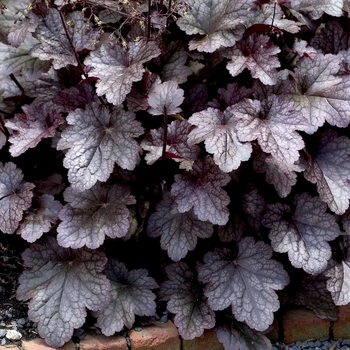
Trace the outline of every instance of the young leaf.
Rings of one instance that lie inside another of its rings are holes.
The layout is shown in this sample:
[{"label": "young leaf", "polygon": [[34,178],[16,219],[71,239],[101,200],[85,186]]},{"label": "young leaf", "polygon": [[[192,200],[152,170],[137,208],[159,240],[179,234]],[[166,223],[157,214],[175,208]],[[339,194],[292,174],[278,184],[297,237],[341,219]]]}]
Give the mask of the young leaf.
[{"label": "young leaf", "polygon": [[264,84],[269,85],[273,85],[277,83],[276,76],[277,70],[275,69],[280,67],[280,63],[277,55],[280,51],[280,49],[269,41],[271,37],[253,34],[244,40],[241,40],[232,48],[225,50],[224,56],[228,58],[227,68],[231,75],[234,77],[247,68],[250,72],[253,78],[259,79]]},{"label": "young leaf", "polygon": [[207,52],[213,52],[221,47],[229,47],[234,45],[236,41],[242,37],[244,28],[240,25],[245,23],[252,14],[248,9],[253,6],[253,1],[233,0],[207,0],[203,1],[195,0],[187,0],[186,3],[191,7],[190,11],[178,19],[177,25],[189,35],[198,34],[202,37],[192,39],[189,44],[189,49]]},{"label": "young leaf", "polygon": [[189,340],[203,335],[204,329],[209,329],[215,326],[215,314],[208,305],[207,300],[203,293],[203,285],[197,280],[195,275],[183,261],[166,266],[166,272],[169,279],[161,284],[159,294],[160,300],[168,300],[167,309],[176,315],[174,321],[182,338]]},{"label": "young leaf", "polygon": [[224,346],[225,350],[269,350],[273,347],[270,341],[265,335],[253,329],[252,329],[245,324],[240,322],[234,321],[230,321],[232,322],[222,325],[220,325],[215,328],[219,342],[221,342]]},{"label": "young leaf", "polygon": [[61,114],[57,110],[51,108],[45,104],[35,105],[34,104],[21,106],[24,113],[15,115],[14,119],[9,119],[5,122],[5,126],[15,131],[9,138],[9,142],[11,143],[10,150],[11,155],[15,157],[20,155],[30,148],[34,148],[42,139],[55,136],[56,128],[65,121]]},{"label": "young leaf", "polygon": [[244,237],[238,244],[238,252],[236,256],[227,248],[220,249],[216,249],[212,252],[207,253],[204,257],[204,265],[199,268],[199,280],[206,284],[204,292],[208,299],[208,303],[213,310],[222,310],[231,305],[233,314],[238,321],[245,321],[249,327],[259,331],[266,330],[273,321],[273,312],[279,309],[280,304],[275,290],[283,289],[289,282],[289,278],[287,274],[283,269],[281,264],[271,258],[272,254],[272,250],[270,246],[260,241],[256,243],[252,237]]},{"label": "young leaf", "polygon": [[254,157],[253,162],[253,168],[255,172],[261,173],[265,173],[265,178],[267,183],[273,184],[280,197],[284,198],[290,193],[292,188],[297,182],[297,172],[303,171],[304,167],[300,164],[297,163],[293,164],[289,164],[283,163],[279,161],[275,158],[270,155],[259,153]]},{"label": "young leaf", "polygon": [[[31,49],[31,56],[40,58],[42,60],[52,60],[53,65],[56,70],[65,67],[69,64],[74,66],[78,66],[75,55],[65,31],[59,11],[54,8],[49,8],[48,14],[38,26],[33,36],[41,42]],[[87,28],[83,13],[79,11],[73,11],[66,20],[70,25],[66,24],[67,29],[75,51],[79,52],[85,49],[94,49],[94,44],[98,39],[98,32]]]},{"label": "young leaf", "polygon": [[31,243],[35,241],[41,237],[45,233],[49,231],[51,227],[58,219],[58,215],[63,205],[59,202],[54,200],[53,196],[45,194],[38,198],[36,205],[31,207],[27,214],[24,218],[19,227],[16,233],[22,236],[22,238]]},{"label": "young leaf", "polygon": [[173,195],[178,206],[178,211],[181,213],[187,212],[193,208],[194,213],[201,221],[209,221],[214,224],[224,225],[228,222],[229,212],[227,206],[230,201],[229,197],[226,192],[222,187],[228,184],[231,178],[228,174],[221,172],[210,156],[195,162],[191,170],[183,174],[179,174],[175,175],[175,181],[172,186],[171,193]]},{"label": "young leaf", "polygon": [[10,162],[3,164],[0,161],[0,230],[4,233],[12,234],[16,230],[25,210],[29,208],[31,204],[33,195],[32,190],[35,186],[32,184],[23,181],[23,176],[22,172],[14,163]]},{"label": "young leaf", "polygon": [[240,166],[241,162],[249,159],[252,151],[252,146],[248,143],[241,143],[238,139],[236,133],[236,120],[230,111],[227,110],[222,113],[219,109],[207,108],[206,110],[195,113],[188,119],[189,123],[197,127],[189,133],[188,142],[191,145],[204,141],[207,152],[214,154],[214,162],[224,172],[229,172],[236,169]]},{"label": "young leaf", "polygon": [[[182,162],[185,161],[192,161],[196,160],[200,152],[200,148],[198,146],[188,145],[187,139],[189,134],[193,127],[185,120],[181,121],[175,119],[168,127],[166,150],[166,152],[179,157],[178,159],[174,158],[174,160]],[[162,127],[156,130],[152,129],[149,136],[141,142],[141,147],[148,152],[145,157],[147,164],[151,165],[162,156],[162,152],[164,136],[164,128]]]},{"label": "young leaf", "polygon": [[123,263],[113,260],[109,260],[105,269],[105,273],[111,284],[110,290],[111,298],[109,305],[104,309],[94,313],[94,316],[97,317],[97,326],[101,328],[102,333],[107,336],[110,336],[117,332],[121,331],[125,325],[129,329],[133,326],[135,319],[135,314],[141,316],[150,316],[154,315],[156,310],[155,295],[151,290],[157,288],[158,285],[153,278],[148,276],[148,270],[142,269],[128,271]]},{"label": "young leaf", "polygon": [[317,184],[317,188],[321,199],[326,202],[331,210],[337,214],[343,214],[349,206],[350,192],[349,182],[350,178],[350,140],[345,136],[338,137],[336,132],[332,130],[327,130],[320,135],[316,152],[310,159],[304,172],[304,177],[309,181]]},{"label": "young leaf", "polygon": [[218,106],[218,108],[222,107],[222,109],[226,109],[229,106],[231,106],[248,97],[252,95],[253,94],[253,90],[249,88],[247,88],[236,83],[230,83],[232,84],[228,84],[226,88],[219,88],[218,91],[218,101],[216,102],[215,100],[209,103],[208,105],[213,106],[213,107]]},{"label": "young leaf", "polygon": [[294,201],[295,209],[291,209],[285,204],[278,203],[269,206],[263,220],[263,225],[270,228],[269,238],[271,239],[271,245],[274,250],[281,253],[288,252],[288,256],[293,266],[303,269],[310,274],[317,275],[326,269],[328,260],[331,258],[331,249],[328,242],[334,239],[340,235],[340,230],[335,218],[332,214],[326,213],[327,207],[325,203],[321,201],[319,197],[312,197],[307,192],[296,196]]},{"label": "young leaf", "polygon": [[292,165],[299,159],[299,152],[304,146],[304,142],[302,138],[295,130],[304,130],[308,127],[307,122],[300,112],[300,107],[282,96],[270,95],[267,100],[262,101],[246,99],[228,108],[228,112],[232,113],[237,120],[236,127],[237,133],[239,140],[243,142],[257,139],[260,146],[264,152],[269,153],[280,162]]},{"label": "young leaf", "polygon": [[134,138],[143,134],[143,129],[140,122],[135,120],[135,114],[132,112],[127,112],[121,109],[111,112],[105,107],[96,102],[86,105],[86,110],[78,109],[68,114],[67,121],[69,125],[63,132],[57,146],[58,150],[69,149],[65,156],[64,162],[64,166],[69,169],[68,176],[70,182],[73,188],[79,191],[83,191],[90,188],[98,181],[106,181],[113,170],[115,162],[124,169],[133,170],[140,159],[139,154],[141,150],[140,146]]},{"label": "young leaf", "polygon": [[211,236],[213,232],[213,226],[211,223],[199,220],[190,210],[190,212],[180,213],[177,208],[177,204],[168,192],[164,196],[163,200],[157,204],[156,209],[157,211],[150,216],[148,223],[147,232],[150,237],[156,237],[161,236],[160,244],[162,249],[167,250],[170,258],[176,262],[184,258],[189,250],[193,250],[196,246],[197,242],[197,237],[202,238],[207,238]]},{"label": "young leaf", "polygon": [[2,75],[6,75],[23,73],[28,79],[32,81],[38,79],[42,73],[46,71],[50,68],[50,64],[32,56],[29,54],[34,45],[35,45],[39,42],[30,35],[29,34],[22,44],[18,47],[14,47],[1,43],[0,44],[0,72]]},{"label": "young leaf", "polygon": [[157,45],[153,42],[138,41],[140,42],[130,42],[128,51],[117,44],[102,44],[100,51],[92,51],[83,63],[92,67],[88,74],[90,76],[99,78],[96,84],[96,91],[99,96],[106,94],[107,101],[115,105],[120,105],[124,100],[127,94],[131,91],[132,83],[141,80],[144,72],[143,64],[151,59],[156,57],[161,53]]},{"label": "young leaf", "polygon": [[74,328],[79,328],[84,324],[86,315],[86,308],[95,311],[105,308],[108,304],[110,297],[109,291],[110,283],[107,278],[102,272],[108,259],[102,252],[85,249],[73,250],[60,247],[53,237],[49,237],[42,245],[35,243],[22,254],[25,266],[27,267],[19,278],[19,285],[16,296],[20,300],[29,300],[29,318],[34,322],[38,322],[38,332],[51,347],[60,347],[72,337]]},{"label": "young leaf", "polygon": [[42,179],[43,180],[34,181],[36,194],[37,193],[42,194],[48,194],[53,196],[59,193],[64,189],[65,185],[62,181],[62,177],[60,174],[54,173],[56,174],[51,175],[46,178]]},{"label": "young leaf", "polygon": [[299,60],[295,72],[296,85],[290,96],[299,106],[302,106],[302,113],[309,123],[309,127],[305,131],[310,134],[314,133],[326,120],[329,124],[341,127],[346,127],[350,121],[350,102],[348,97],[350,94],[350,81],[349,77],[340,78],[336,76],[340,68],[340,57],[329,54],[325,55],[319,54],[313,59],[304,57]]},{"label": "young leaf", "polygon": [[168,115],[175,114],[181,112],[181,108],[179,108],[184,99],[183,95],[184,91],[178,87],[177,83],[173,81],[168,81],[157,85],[149,92],[148,102],[151,108],[147,111],[153,115],[162,115],[166,112]]},{"label": "young leaf", "polygon": [[62,221],[57,229],[58,234],[57,239],[58,243],[64,247],[79,248],[85,245],[89,248],[95,249],[102,245],[106,235],[112,238],[122,237],[127,234],[129,226],[129,210],[125,205],[136,204],[135,198],[129,192],[128,188],[117,185],[110,187],[97,183],[90,189],[83,192],[79,192],[70,187],[65,190],[64,195],[65,201],[69,203],[60,211],[59,217]]}]

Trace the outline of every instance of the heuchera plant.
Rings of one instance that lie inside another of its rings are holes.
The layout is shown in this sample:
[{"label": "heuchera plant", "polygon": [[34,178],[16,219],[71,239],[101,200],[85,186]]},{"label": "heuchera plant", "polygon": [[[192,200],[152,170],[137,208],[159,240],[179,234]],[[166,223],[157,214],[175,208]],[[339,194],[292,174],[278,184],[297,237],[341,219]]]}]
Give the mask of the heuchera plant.
[{"label": "heuchera plant", "polygon": [[87,0],[1,0],[0,8],[0,235],[20,235],[28,244],[22,255],[25,268],[19,279],[17,299],[29,302],[29,318],[38,323],[39,334],[52,346],[60,347],[72,337],[74,329],[84,326],[88,313],[106,336],[130,328],[144,316],[155,319],[168,309],[183,339],[199,338],[206,329],[214,328],[225,349],[271,349],[271,343],[264,334],[270,329],[276,311],[291,303],[305,306],[324,319],[337,320],[337,306],[350,303],[350,130],[350,1],[280,0],[145,0],[141,1]]}]

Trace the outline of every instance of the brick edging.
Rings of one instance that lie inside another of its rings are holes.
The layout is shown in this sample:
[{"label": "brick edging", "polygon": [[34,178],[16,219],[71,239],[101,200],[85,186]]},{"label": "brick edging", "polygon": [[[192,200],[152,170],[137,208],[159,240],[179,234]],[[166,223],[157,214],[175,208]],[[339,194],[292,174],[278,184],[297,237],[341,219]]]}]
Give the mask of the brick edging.
[{"label": "brick edging", "polygon": [[[205,331],[204,336],[191,340],[181,340],[178,334],[177,329],[170,320],[166,323],[157,323],[150,326],[145,326],[141,331],[129,330],[129,336],[132,350],[201,350],[205,349],[218,350],[224,350],[222,344],[218,341],[214,330]],[[328,336],[330,328],[331,322],[316,317],[312,311],[302,308],[295,308],[284,313],[281,318],[281,324],[283,328],[283,342],[288,344],[298,341],[303,341],[312,338],[319,339]],[[80,350],[129,350],[124,336],[118,335],[108,337],[101,335],[87,335],[80,343]],[[334,339],[345,338],[350,338],[350,305],[339,307],[339,318],[337,322],[334,322],[333,329]],[[23,350],[57,350],[47,345],[43,339],[38,338],[30,341],[22,341],[22,346]],[[278,322],[275,320],[273,324],[273,330],[266,336],[273,342],[279,341],[278,335],[279,333]],[[70,341],[58,350],[76,350],[74,342]],[[8,346],[0,346],[0,350],[18,349],[12,345]]]}]

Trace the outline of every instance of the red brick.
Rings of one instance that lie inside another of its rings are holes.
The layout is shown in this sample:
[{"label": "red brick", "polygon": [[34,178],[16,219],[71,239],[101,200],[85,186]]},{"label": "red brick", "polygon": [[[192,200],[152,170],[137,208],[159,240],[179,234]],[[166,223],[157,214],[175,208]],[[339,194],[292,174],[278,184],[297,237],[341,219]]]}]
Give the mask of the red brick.
[{"label": "red brick", "polygon": [[338,321],[334,323],[333,334],[334,332],[334,339],[343,338],[349,338],[350,334],[350,305],[345,305],[347,306],[343,306],[339,307],[339,317]]},{"label": "red brick", "polygon": [[310,310],[300,308],[286,311],[282,317],[282,321],[284,333],[284,342],[287,344],[292,343],[298,341],[304,341],[308,339],[313,338],[319,339],[325,337],[329,335],[329,321],[320,319]]},{"label": "red brick", "polygon": [[157,323],[151,326],[146,326],[139,332],[132,330],[129,333],[132,349],[143,350],[180,350],[181,344],[177,329],[171,321],[166,322],[168,323]]},{"label": "red brick", "polygon": [[101,335],[97,335],[91,336],[92,335],[87,335],[80,343],[80,350],[126,350],[128,349],[127,345],[126,340],[123,336],[111,336],[109,337]]},{"label": "red brick", "polygon": [[182,340],[182,349],[185,350],[201,350],[205,349],[216,350],[224,350],[224,348],[222,344],[218,341],[216,333],[214,330],[208,330],[204,332],[204,334],[200,337],[198,337],[192,340]]},{"label": "red brick", "polygon": [[36,339],[28,341],[22,341],[22,346],[23,350],[75,350],[75,346],[73,342],[71,341],[67,342],[63,347],[57,348],[51,347],[47,345],[43,338],[36,338]]}]

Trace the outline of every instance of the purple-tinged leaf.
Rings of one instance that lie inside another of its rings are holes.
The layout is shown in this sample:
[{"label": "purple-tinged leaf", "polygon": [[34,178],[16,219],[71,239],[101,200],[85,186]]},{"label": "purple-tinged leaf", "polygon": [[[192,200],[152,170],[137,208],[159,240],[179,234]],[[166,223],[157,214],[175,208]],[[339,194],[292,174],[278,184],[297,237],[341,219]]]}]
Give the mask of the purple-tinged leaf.
[{"label": "purple-tinged leaf", "polygon": [[29,208],[31,204],[33,195],[32,190],[35,186],[32,184],[23,181],[23,176],[22,172],[14,163],[10,162],[3,164],[0,161],[0,229],[2,232],[11,234],[16,230],[25,210]]},{"label": "purple-tinged leaf", "polygon": [[135,198],[130,193],[128,188],[117,185],[109,187],[97,183],[90,189],[83,192],[79,192],[70,187],[65,190],[64,195],[65,201],[69,203],[60,211],[59,217],[62,221],[57,228],[58,235],[57,240],[60,245],[64,247],[70,247],[76,249],[86,245],[89,248],[95,249],[102,245],[106,236],[113,238],[126,236],[129,226],[129,210],[126,205],[136,204]]},{"label": "purple-tinged leaf", "polygon": [[141,80],[144,72],[143,64],[156,57],[161,53],[157,45],[153,42],[148,42],[141,41],[137,42],[130,42],[128,50],[116,44],[102,44],[100,51],[92,51],[85,60],[85,64],[92,67],[88,74],[90,76],[99,78],[96,84],[96,91],[99,96],[106,94],[107,101],[115,105],[120,105],[124,100],[127,94],[131,91],[132,83]]},{"label": "purple-tinged leaf", "polygon": [[219,88],[218,91],[218,101],[214,100],[214,101],[209,103],[208,106],[213,107],[218,106],[218,108],[222,107],[222,109],[226,109],[229,106],[231,106],[239,102],[245,98],[249,97],[253,94],[253,90],[249,88],[239,86],[237,83],[230,83],[232,84],[228,84],[226,88]]},{"label": "purple-tinged leaf", "polygon": [[299,152],[304,146],[304,142],[302,138],[296,130],[305,130],[308,124],[300,111],[300,107],[282,96],[270,95],[267,100],[262,101],[246,99],[228,108],[228,112],[231,112],[237,120],[236,127],[237,133],[239,140],[243,142],[257,140],[261,148],[264,152],[269,153],[280,162],[292,165],[299,159]]},{"label": "purple-tinged leaf", "polygon": [[261,153],[255,155],[253,162],[253,168],[255,172],[261,173],[265,173],[265,178],[267,183],[274,185],[274,186],[280,197],[285,198],[291,191],[292,187],[296,184],[297,180],[297,172],[300,172],[304,170],[304,167],[300,164],[297,163],[293,164],[287,164],[279,161],[275,158],[269,155]]},{"label": "purple-tinged leaf", "polygon": [[295,210],[291,209],[288,205],[280,203],[269,205],[263,220],[263,225],[271,229],[269,236],[272,248],[277,252],[282,253],[288,252],[288,256],[293,266],[304,269],[309,274],[317,275],[326,269],[328,260],[331,258],[331,249],[328,242],[334,239],[340,235],[340,229],[333,215],[326,212],[328,206],[317,197],[312,197],[308,193],[304,193],[295,197],[294,202]]},{"label": "purple-tinged leaf", "polygon": [[31,81],[35,80],[40,77],[41,74],[46,71],[50,68],[50,64],[41,60],[31,56],[29,53],[33,46],[39,42],[30,35],[28,35],[24,42],[18,47],[15,47],[1,43],[0,44],[0,73],[3,75],[17,74],[22,73]]},{"label": "purple-tinged leaf", "polygon": [[69,169],[68,174],[68,178],[73,188],[79,191],[83,191],[92,187],[98,181],[106,181],[113,170],[115,162],[124,169],[133,170],[140,159],[140,146],[134,138],[143,134],[143,129],[140,122],[135,120],[135,114],[132,112],[127,112],[121,109],[111,112],[105,107],[97,103],[86,104],[86,110],[78,109],[68,114],[67,121],[69,125],[63,132],[57,146],[58,150],[69,149],[65,156],[64,162],[64,166]]},{"label": "purple-tinged leaf", "polygon": [[336,0],[332,1],[324,0],[290,0],[291,8],[296,11],[300,12],[305,13],[315,20],[318,19],[325,13],[335,17],[339,17],[342,16],[343,0]]},{"label": "purple-tinged leaf", "polygon": [[178,212],[183,213],[193,209],[196,216],[203,221],[209,221],[214,224],[224,225],[228,222],[229,212],[227,206],[230,201],[228,194],[222,189],[231,179],[229,175],[224,173],[218,168],[210,156],[194,162],[193,169],[182,174],[175,175],[175,181],[172,186],[171,193],[173,195],[178,206]]},{"label": "purple-tinged leaf", "polygon": [[14,119],[9,119],[5,122],[5,126],[15,131],[10,137],[9,142],[11,143],[10,150],[11,155],[14,157],[18,156],[30,148],[34,148],[42,139],[55,136],[56,128],[65,121],[61,114],[56,110],[52,109],[45,104],[38,105],[34,105],[24,105],[22,109],[24,113],[15,115]]},{"label": "purple-tinged leaf", "polygon": [[164,81],[174,81],[180,84],[187,82],[187,77],[192,74],[192,70],[187,66],[185,65],[188,56],[182,47],[179,51],[175,51],[164,66],[160,75],[163,82]]},{"label": "purple-tinged leaf", "polygon": [[59,202],[54,200],[53,196],[45,194],[40,197],[32,208],[31,207],[21,223],[16,233],[22,236],[22,238],[31,243],[35,241],[41,237],[45,233],[49,231],[51,227],[58,219],[58,215],[63,205]]},{"label": "purple-tinged leaf", "polygon": [[110,293],[111,297],[109,305],[104,309],[94,313],[94,316],[97,317],[97,326],[101,328],[102,333],[108,337],[122,330],[124,325],[130,329],[133,325],[135,321],[135,314],[141,316],[150,316],[154,315],[156,310],[155,295],[151,290],[157,288],[158,285],[153,278],[148,276],[148,271],[144,269],[140,269],[128,271],[123,263],[113,260],[109,260],[106,267],[105,272],[111,283]]},{"label": "purple-tinged leaf", "polygon": [[204,292],[208,299],[209,306],[214,310],[222,310],[230,306],[232,307],[232,312],[237,320],[246,322],[248,326],[256,330],[261,331],[266,330],[273,321],[274,315],[272,313],[278,310],[280,305],[276,291],[282,289],[289,283],[289,278],[287,274],[280,263],[272,259],[272,250],[270,246],[260,241],[256,243],[252,237],[245,237],[237,244],[238,252],[235,256],[228,248],[220,249],[207,253],[204,257],[204,264],[199,269],[199,280],[206,284]]},{"label": "purple-tinged leaf", "polygon": [[[180,121],[175,119],[168,127],[166,152],[178,157],[180,158],[174,158],[175,161],[192,161],[196,160],[200,152],[199,146],[195,145],[190,146],[187,141],[188,135],[193,128],[186,120]],[[164,136],[164,128],[162,127],[156,130],[152,129],[149,136],[141,142],[141,146],[145,151],[149,151],[145,157],[147,164],[151,165],[162,156],[162,152]]]},{"label": "purple-tinged leaf", "polygon": [[163,83],[155,85],[151,90],[148,97],[148,102],[151,108],[148,109],[148,112],[153,115],[162,115],[166,113],[169,115],[178,113],[182,111],[179,107],[184,99],[183,95],[184,91],[178,87],[178,84],[174,81],[168,81]]},{"label": "purple-tinged leaf", "polygon": [[[0,127],[0,149],[6,144],[7,140],[7,138],[3,131],[2,131]],[[1,107],[1,102],[0,105]]]},{"label": "purple-tinged leaf", "polygon": [[309,46],[307,42],[303,40],[298,39],[294,42],[293,47],[293,49],[292,50],[302,57],[307,57],[313,59],[316,57],[317,53],[317,52],[313,46]]},{"label": "purple-tinged leaf", "polygon": [[205,147],[208,152],[214,154],[214,162],[224,172],[229,172],[238,168],[242,161],[247,161],[250,157],[252,150],[250,143],[243,143],[238,140],[236,132],[236,125],[237,121],[230,110],[222,111],[210,107],[203,111],[194,114],[188,119],[189,123],[196,126],[190,133],[188,137],[188,143],[191,145],[205,141]]},{"label": "purple-tinged leaf", "polygon": [[253,78],[259,79],[263,84],[270,85],[274,85],[277,81],[275,77],[277,72],[276,68],[280,68],[280,63],[277,55],[280,51],[280,49],[269,41],[271,37],[253,34],[246,39],[241,40],[232,48],[226,50],[224,56],[228,58],[227,69],[234,78],[245,69],[249,70]]},{"label": "purple-tinged leaf", "polygon": [[65,186],[63,182],[62,181],[62,177],[61,175],[56,173],[56,174],[51,175],[46,178],[42,179],[43,180],[34,181],[36,194],[37,193],[42,194],[48,194],[53,196],[61,192]]},{"label": "purple-tinged leaf", "polygon": [[229,47],[234,45],[242,36],[244,30],[242,25],[253,15],[248,9],[255,3],[251,0],[247,1],[239,0],[187,0],[186,2],[192,9],[177,20],[177,25],[189,35],[195,34],[199,34],[200,38],[193,38],[189,44],[189,49],[207,52],[213,52],[221,47]]},{"label": "purple-tinged leaf", "polygon": [[51,347],[60,347],[72,337],[74,328],[79,328],[84,324],[86,315],[86,308],[95,311],[105,308],[108,304],[110,297],[109,291],[110,283],[107,278],[102,272],[108,259],[102,252],[85,249],[73,250],[60,247],[53,237],[49,237],[42,245],[35,243],[22,254],[25,266],[27,267],[19,278],[19,285],[16,296],[20,300],[29,300],[29,318],[34,322],[38,322],[38,332]]},{"label": "purple-tinged leaf", "polygon": [[233,240],[237,241],[241,240],[245,231],[245,226],[241,219],[240,221],[239,215],[231,214],[232,217],[231,217],[229,222],[224,226],[218,226],[218,235],[221,241],[224,242],[230,242]]},{"label": "purple-tinged leaf", "polygon": [[97,96],[91,85],[87,83],[83,83],[75,87],[68,88],[63,90],[59,92],[53,100],[54,103],[58,105],[63,107],[65,112],[69,112],[73,111],[78,108],[85,108],[85,105],[92,102],[98,102]]},{"label": "purple-tinged leaf", "polygon": [[213,232],[213,226],[211,223],[199,220],[190,210],[190,212],[180,213],[177,208],[177,205],[169,193],[166,193],[162,201],[157,204],[156,208],[156,212],[151,215],[148,222],[147,232],[149,237],[156,237],[161,236],[160,244],[162,249],[167,250],[170,258],[176,262],[180,260],[186,256],[187,252],[192,250],[196,247],[197,241],[197,237],[202,238],[207,238],[211,236]]},{"label": "purple-tinged leaf", "polygon": [[350,47],[350,34],[348,30],[349,24],[349,20],[347,20],[345,25],[343,26],[338,19],[330,19],[322,28],[322,29],[317,31],[315,36],[311,40],[310,42],[312,46],[319,51],[324,54],[330,53],[335,55],[339,53],[339,51],[346,50]]},{"label": "purple-tinged leaf", "polygon": [[36,29],[41,20],[41,19],[32,12],[29,12],[27,16],[25,18],[21,19],[15,23],[14,24],[11,28],[7,37],[9,43],[14,46],[17,47],[21,45],[26,38],[28,34],[29,33],[33,33]]},{"label": "purple-tinged leaf", "polygon": [[305,131],[310,134],[314,133],[326,120],[329,124],[341,127],[346,127],[350,121],[350,102],[348,97],[350,94],[350,77],[344,77],[343,78],[335,76],[339,71],[341,61],[339,57],[331,54],[324,55],[319,54],[313,59],[304,57],[299,60],[295,72],[295,77],[296,83],[295,87],[291,92],[291,97],[298,105],[302,107],[302,113],[309,123],[309,127]]},{"label": "purple-tinged leaf", "polygon": [[232,321],[228,324],[220,325],[215,328],[219,342],[223,344],[225,350],[272,350],[272,345],[270,341],[266,336],[259,332],[247,326],[246,324],[234,321]]},{"label": "purple-tinged leaf", "polygon": [[[52,60],[53,65],[56,70],[65,67],[69,64],[74,66],[78,65],[74,52],[67,37],[61,18],[59,11],[53,8],[49,8],[49,13],[38,26],[33,36],[41,42],[31,49],[31,55],[42,60]],[[79,52],[85,49],[94,49],[95,44],[98,39],[98,32],[88,28],[84,19],[84,14],[78,11],[74,11],[65,19],[70,25],[66,24],[67,29],[74,47],[75,51]]]},{"label": "purple-tinged leaf", "polygon": [[174,321],[182,338],[189,340],[203,335],[204,329],[209,329],[215,326],[215,314],[208,305],[207,299],[203,294],[203,285],[197,280],[195,275],[183,261],[166,266],[166,272],[169,279],[161,284],[159,294],[160,300],[168,300],[167,309],[176,315]]},{"label": "purple-tinged leaf", "polygon": [[197,84],[187,90],[184,102],[186,105],[188,109],[189,113],[193,113],[198,112],[207,108],[208,92],[208,88],[206,84]]},{"label": "purple-tinged leaf", "polygon": [[346,234],[342,243],[342,248],[344,252],[344,256],[342,260],[338,262],[332,259],[329,262],[327,269],[324,273],[325,276],[329,278],[327,282],[327,288],[331,293],[334,303],[339,306],[346,305],[350,303],[350,248],[349,250],[350,242],[350,237]]},{"label": "purple-tinged leaf", "polygon": [[338,137],[336,132],[332,130],[327,130],[320,135],[315,154],[311,155],[303,176],[309,181],[317,184],[317,189],[322,200],[326,202],[331,210],[337,214],[343,214],[349,206],[350,192],[350,188],[349,184],[350,178],[350,140],[345,136]]},{"label": "purple-tinged leaf", "polygon": [[331,293],[327,289],[327,280],[328,280],[324,274],[321,274],[316,276],[308,275],[303,277],[301,284],[297,291],[296,296],[295,302],[302,305],[307,308],[311,309],[317,317],[327,320],[335,322],[338,320],[338,310],[332,298]]}]

